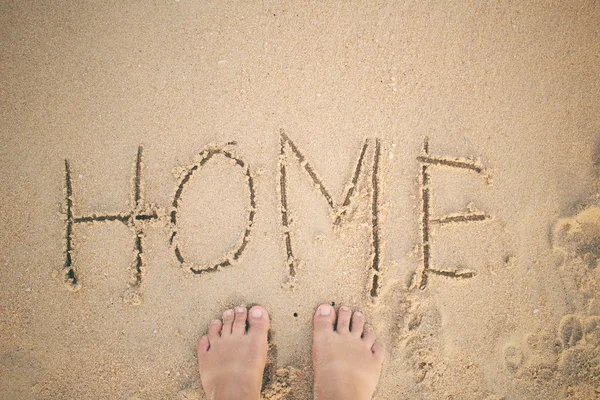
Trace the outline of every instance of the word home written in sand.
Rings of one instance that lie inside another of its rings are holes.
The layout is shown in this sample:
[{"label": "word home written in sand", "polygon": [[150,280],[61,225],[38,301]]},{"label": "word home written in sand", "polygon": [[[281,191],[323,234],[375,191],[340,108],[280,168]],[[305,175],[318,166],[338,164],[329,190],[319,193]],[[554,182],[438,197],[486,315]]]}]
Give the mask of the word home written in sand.
[{"label": "word home written in sand", "polygon": [[[145,266],[144,247],[144,232],[154,221],[167,221],[170,227],[169,242],[176,260],[182,266],[188,267],[195,275],[217,271],[221,268],[230,266],[241,258],[251,239],[254,220],[257,212],[255,186],[250,165],[229,149],[237,143],[231,142],[222,147],[208,146],[201,152],[194,163],[184,169],[177,180],[171,204],[164,209],[146,204],[142,189],[142,168],[143,146],[138,147],[131,190],[131,209],[121,213],[78,215],[74,212],[74,192],[70,160],[64,160],[65,173],[64,198],[65,217],[64,278],[73,291],[80,287],[79,273],[73,258],[73,228],[75,224],[120,223],[127,225],[133,233],[134,260],[130,263],[131,277],[128,283],[129,288],[138,289],[142,283]],[[179,243],[178,220],[180,200],[193,176],[201,173],[203,166],[220,157],[231,162],[233,173],[242,174],[246,183],[248,194],[246,226],[237,246],[211,265],[198,265],[187,259]],[[294,279],[297,273],[297,259],[290,229],[288,184],[288,168],[295,159],[334,213],[333,225],[340,225],[356,193],[357,184],[362,174],[370,175],[370,258],[368,267],[370,272],[370,297],[377,297],[381,286],[381,274],[380,200],[381,140],[377,138],[373,140],[366,139],[359,150],[354,169],[340,201],[336,201],[304,154],[289,136],[281,129],[280,143],[278,187],[283,240],[287,256],[286,262],[289,278]],[[417,279],[419,289],[426,289],[431,274],[456,279],[467,279],[475,276],[475,270],[444,270],[435,268],[432,259],[431,231],[434,226],[441,225],[487,221],[491,216],[478,211],[471,211],[439,217],[431,216],[432,191],[431,182],[433,169],[439,167],[468,171],[485,176],[485,168],[473,160],[431,155],[426,137],[422,152],[417,158],[420,166],[421,220],[422,239],[421,243],[422,263]]]}]

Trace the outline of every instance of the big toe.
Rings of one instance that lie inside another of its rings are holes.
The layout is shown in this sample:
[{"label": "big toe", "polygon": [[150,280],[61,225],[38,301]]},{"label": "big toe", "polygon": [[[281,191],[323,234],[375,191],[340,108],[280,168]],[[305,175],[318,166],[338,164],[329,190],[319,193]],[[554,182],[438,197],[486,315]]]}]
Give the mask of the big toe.
[{"label": "big toe", "polygon": [[334,308],[328,304],[323,304],[318,307],[316,312],[314,316],[314,330],[315,334],[319,334],[329,332],[333,332],[336,317]]},{"label": "big toe", "polygon": [[248,334],[255,336],[266,335],[270,325],[270,320],[267,310],[260,306],[253,306],[248,313]]}]

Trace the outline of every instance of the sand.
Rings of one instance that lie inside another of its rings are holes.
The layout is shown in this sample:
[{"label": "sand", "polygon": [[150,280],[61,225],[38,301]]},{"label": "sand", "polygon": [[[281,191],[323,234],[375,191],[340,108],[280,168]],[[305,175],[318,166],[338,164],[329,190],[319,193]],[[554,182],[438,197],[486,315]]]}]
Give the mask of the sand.
[{"label": "sand", "polygon": [[344,303],[365,312],[388,352],[376,399],[592,399],[600,397],[600,87],[600,3],[590,0],[560,2],[423,1],[236,2],[175,0],[159,2],[57,2],[5,0],[0,3],[0,399],[202,399],[194,342],[227,306],[261,304],[271,312],[270,354],[263,395],[265,399],[311,399],[312,378],[310,353],[312,312],[320,302]]}]

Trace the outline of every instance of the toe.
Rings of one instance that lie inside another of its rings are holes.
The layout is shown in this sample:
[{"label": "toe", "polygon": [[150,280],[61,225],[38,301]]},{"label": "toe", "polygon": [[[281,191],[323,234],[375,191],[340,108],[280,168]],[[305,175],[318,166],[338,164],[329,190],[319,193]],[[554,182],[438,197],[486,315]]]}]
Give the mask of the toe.
[{"label": "toe", "polygon": [[203,335],[198,341],[197,346],[198,355],[200,356],[208,351],[210,347],[210,343],[209,339],[207,335]]},{"label": "toe", "polygon": [[216,320],[212,320],[209,326],[208,331],[208,336],[210,340],[215,341],[220,337],[223,324],[221,320],[215,319]]},{"label": "toe", "polygon": [[328,304],[321,304],[318,308],[314,316],[314,333],[329,332],[333,332],[334,328],[335,319],[336,317],[334,308]]},{"label": "toe", "polygon": [[235,308],[235,312],[234,321],[232,327],[232,334],[239,336],[245,334],[246,328],[247,315],[247,311],[246,307],[240,307]]},{"label": "toe", "polygon": [[352,314],[352,310],[346,306],[341,306],[339,310],[337,318],[336,331],[341,334],[345,334],[349,333],[350,323]]},{"label": "toe", "polygon": [[371,329],[369,325],[365,324],[363,329],[362,338],[362,339],[368,348],[372,347],[376,340],[376,338]]},{"label": "toe", "polygon": [[373,345],[371,349],[374,355],[380,362],[384,360],[385,350],[384,345],[377,341],[373,344]]},{"label": "toe", "polygon": [[352,316],[351,327],[351,332],[352,336],[359,337],[362,335],[364,327],[364,323],[365,319],[363,314],[359,311],[355,311]]},{"label": "toe", "polygon": [[255,306],[250,309],[248,316],[248,335],[265,335],[269,328],[270,322],[269,316],[267,312],[263,307],[259,306]]},{"label": "toe", "polygon": [[221,336],[226,336],[230,335],[232,331],[232,327],[234,320],[234,311],[231,309],[227,309],[223,314],[223,325],[221,333]]}]

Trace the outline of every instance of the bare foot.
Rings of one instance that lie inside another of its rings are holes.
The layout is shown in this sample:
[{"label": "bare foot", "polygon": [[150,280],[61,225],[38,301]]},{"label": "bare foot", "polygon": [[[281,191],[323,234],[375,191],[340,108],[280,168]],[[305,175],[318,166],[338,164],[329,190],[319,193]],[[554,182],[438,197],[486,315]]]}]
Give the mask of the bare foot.
[{"label": "bare foot", "polygon": [[255,400],[259,399],[268,350],[267,333],[269,326],[269,316],[265,309],[259,306],[254,306],[249,311],[244,307],[239,307],[235,310],[226,310],[223,314],[223,320],[213,320],[209,326],[207,335],[201,337],[198,342],[197,347],[201,380],[207,399],[212,400]]},{"label": "bare foot", "polygon": [[377,341],[373,333],[366,327],[364,315],[357,311],[353,313],[351,309],[345,306],[340,307],[336,325],[336,313],[334,308],[327,304],[322,304],[317,310],[314,317],[313,350],[314,380],[314,400],[371,400],[380,376],[384,355],[384,346]]}]

